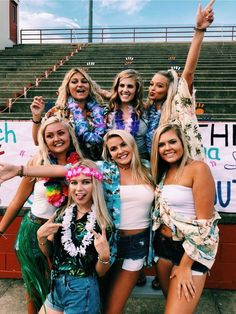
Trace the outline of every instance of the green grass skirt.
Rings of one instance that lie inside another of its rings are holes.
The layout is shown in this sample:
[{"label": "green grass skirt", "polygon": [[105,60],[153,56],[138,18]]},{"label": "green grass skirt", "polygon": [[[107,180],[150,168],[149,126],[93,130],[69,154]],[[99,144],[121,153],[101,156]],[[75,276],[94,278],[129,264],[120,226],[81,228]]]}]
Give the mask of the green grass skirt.
[{"label": "green grass skirt", "polygon": [[39,229],[40,225],[31,221],[27,214],[23,219],[19,230],[17,236],[15,244],[15,251],[19,261],[21,267],[22,275],[26,288],[28,294],[30,298],[34,303],[37,310],[39,310],[44,302],[49,291],[50,279],[50,271],[47,258],[44,256],[39,247],[37,239],[37,230]]}]

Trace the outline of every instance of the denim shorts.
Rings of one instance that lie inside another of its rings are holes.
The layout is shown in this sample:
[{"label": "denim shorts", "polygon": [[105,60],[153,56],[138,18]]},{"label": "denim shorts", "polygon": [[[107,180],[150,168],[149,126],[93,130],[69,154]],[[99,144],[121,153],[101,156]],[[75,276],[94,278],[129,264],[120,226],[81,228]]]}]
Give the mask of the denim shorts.
[{"label": "denim shorts", "polygon": [[149,228],[144,231],[140,233],[134,235],[124,236],[118,236],[117,253],[117,257],[119,258],[130,259],[134,260],[141,259],[147,256],[149,247],[150,228],[149,230]]},{"label": "denim shorts", "polygon": [[45,302],[45,305],[52,310],[64,312],[66,314],[92,314],[90,313],[99,314],[100,312],[100,297],[98,284],[96,276],[80,277],[76,277],[68,275],[62,275],[54,279],[54,284],[53,297],[51,292],[49,293]]},{"label": "denim shorts", "polygon": [[[182,257],[185,252],[185,251],[183,247],[183,242],[185,241],[175,241],[171,238],[165,236],[161,234],[160,230],[157,230],[155,234],[154,240],[154,244],[155,254],[160,258],[166,259],[170,261],[175,265],[179,265],[180,262]],[[195,261],[192,265],[191,269],[198,272],[204,273],[208,272],[208,268],[204,265],[200,263]]]}]

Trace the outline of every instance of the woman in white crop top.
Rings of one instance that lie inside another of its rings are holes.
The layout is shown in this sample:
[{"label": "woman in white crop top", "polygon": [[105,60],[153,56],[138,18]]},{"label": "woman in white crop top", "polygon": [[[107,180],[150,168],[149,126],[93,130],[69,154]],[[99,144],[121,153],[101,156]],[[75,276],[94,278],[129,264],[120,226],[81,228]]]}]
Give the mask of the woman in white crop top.
[{"label": "woman in white crop top", "polygon": [[157,184],[155,199],[155,209],[153,213],[153,228],[156,232],[154,243],[155,252],[158,257],[157,268],[158,279],[161,285],[163,292],[167,299],[166,304],[166,313],[193,313],[200,298],[205,282],[207,273],[214,263],[219,241],[218,234],[217,222],[220,217],[214,210],[215,184],[209,168],[203,161],[191,160],[189,156],[186,139],[180,125],[172,123],[165,124],[157,129],[154,135],[151,158],[152,172]]},{"label": "woman in white crop top", "polygon": [[134,138],[129,132],[122,130],[111,130],[104,136],[103,162],[98,162],[98,165],[103,174],[103,186],[108,209],[110,212],[115,229],[115,240],[112,246],[117,247],[117,257],[109,272],[112,278],[108,277],[108,283],[104,291],[106,297],[105,308],[105,313],[122,313],[125,305],[137,281],[141,269],[148,254],[150,233],[150,213],[154,198],[154,184],[148,168],[142,164],[139,157],[137,145]]},{"label": "woman in white crop top", "polygon": [[[59,207],[65,203],[67,199],[67,186],[64,179],[58,178],[51,179],[47,178],[34,178],[24,177],[21,182],[15,195],[8,207],[0,223],[0,231],[1,235],[5,232],[17,215],[19,211],[23,206],[30,195],[34,191],[34,199],[32,209],[27,213],[23,219],[16,239],[15,248],[18,259],[21,266],[22,276],[24,280],[27,292],[27,305],[28,313],[38,313],[38,312],[45,300],[48,292],[50,275],[49,270],[49,266],[46,258],[42,253],[38,245],[36,232],[39,228],[55,211]],[[47,165],[54,164],[65,165],[69,163],[74,163],[80,160],[82,156],[73,130],[69,124],[54,116],[48,119],[41,125],[38,136],[39,146],[39,152],[32,159],[28,165]],[[23,172],[18,174],[22,176]]]}]

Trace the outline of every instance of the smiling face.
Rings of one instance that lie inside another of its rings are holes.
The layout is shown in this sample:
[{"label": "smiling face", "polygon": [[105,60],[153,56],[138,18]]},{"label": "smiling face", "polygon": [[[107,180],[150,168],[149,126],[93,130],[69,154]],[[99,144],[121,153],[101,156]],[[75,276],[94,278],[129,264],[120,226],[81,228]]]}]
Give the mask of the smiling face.
[{"label": "smiling face", "polygon": [[71,140],[70,139],[70,135],[68,130],[65,125],[61,122],[57,122],[55,123],[49,124],[45,129],[44,136],[44,140],[47,146],[49,151],[53,153],[55,155],[62,154],[66,154],[66,153],[69,149]]},{"label": "smiling face", "polygon": [[84,175],[85,174],[81,174],[78,176],[74,177],[70,180],[69,189],[70,196],[71,196],[73,200],[78,206],[80,210],[84,209],[84,211],[87,211],[91,209],[92,201],[93,184],[92,177]]},{"label": "smiling face", "polygon": [[118,87],[118,94],[122,103],[131,103],[134,98],[136,90],[136,86],[135,81],[133,78],[122,78],[124,79],[120,79]]},{"label": "smiling face", "polygon": [[160,101],[164,100],[167,94],[168,88],[168,79],[164,76],[160,74],[156,73],[158,74],[155,74],[150,82],[149,87],[148,98],[153,101]]},{"label": "smiling face", "polygon": [[170,130],[163,133],[160,137],[158,147],[159,156],[165,161],[171,165],[178,164],[181,160],[183,156],[184,151],[182,142],[181,141],[174,130]]},{"label": "smiling face", "polygon": [[75,100],[80,101],[84,101],[88,98],[90,90],[90,86],[88,81],[87,80],[82,74],[78,72],[79,73],[75,73],[71,78],[68,84],[68,86],[70,94]]},{"label": "smiling face", "polygon": [[128,146],[120,136],[115,136],[108,139],[106,144],[112,160],[117,163],[117,165],[122,167],[126,167],[130,166],[133,154],[133,153],[132,149]]}]

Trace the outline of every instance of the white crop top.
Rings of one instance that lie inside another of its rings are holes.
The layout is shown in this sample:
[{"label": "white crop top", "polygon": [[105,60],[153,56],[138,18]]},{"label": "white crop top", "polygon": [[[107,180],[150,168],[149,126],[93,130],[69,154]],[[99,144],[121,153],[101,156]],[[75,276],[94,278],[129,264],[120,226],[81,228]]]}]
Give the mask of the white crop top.
[{"label": "white crop top", "polygon": [[162,191],[162,198],[166,201],[168,205],[174,212],[194,219],[196,218],[196,214],[193,196],[192,189],[192,188],[187,187],[179,185],[164,185]]},{"label": "white crop top", "polygon": [[45,194],[46,193],[46,189],[44,185],[45,181],[43,180],[39,180],[35,182],[34,189],[34,195],[33,204],[31,208],[32,213],[36,216],[41,218],[48,219],[53,215],[57,208],[52,205],[49,202],[48,204],[47,198]]},{"label": "white crop top", "polygon": [[119,229],[127,230],[142,229],[150,227],[150,212],[151,208],[154,198],[154,192],[151,187],[147,185],[143,185],[120,185],[120,198],[121,202],[120,219],[120,224]]}]

